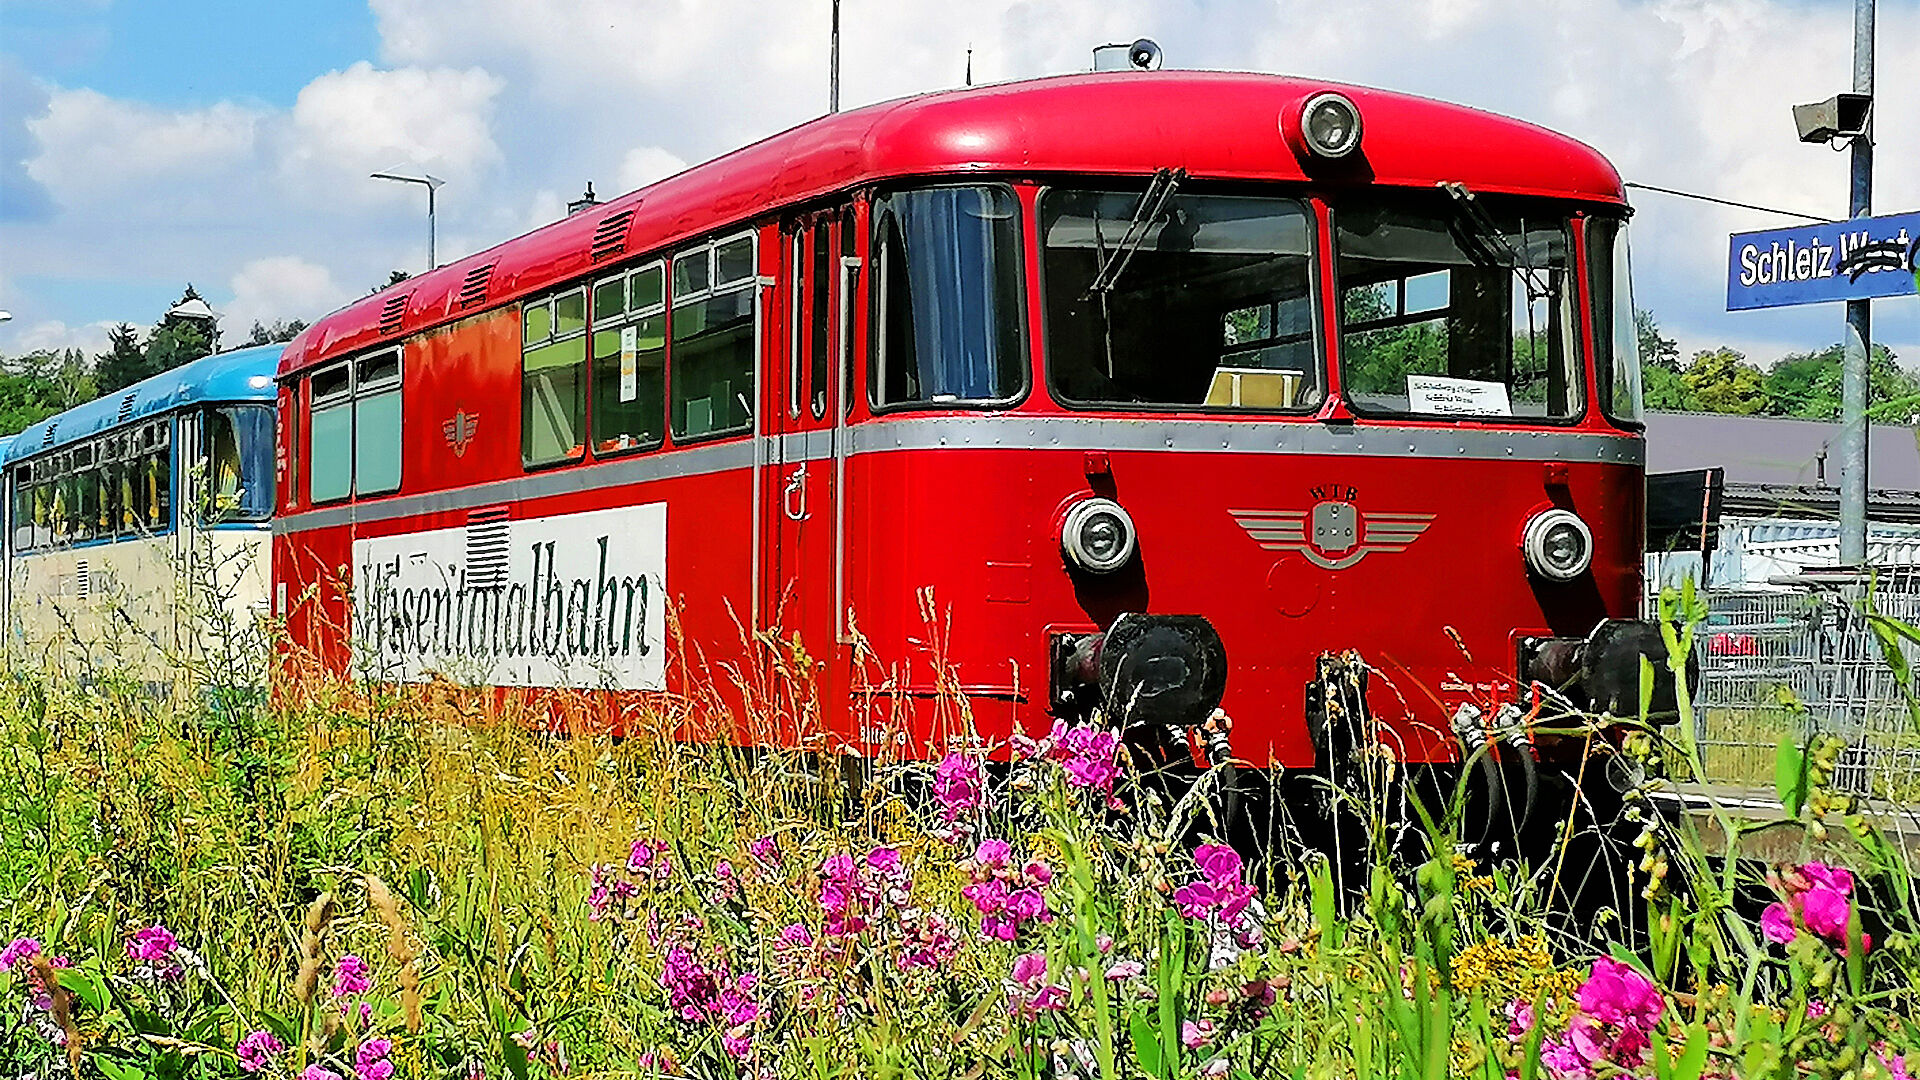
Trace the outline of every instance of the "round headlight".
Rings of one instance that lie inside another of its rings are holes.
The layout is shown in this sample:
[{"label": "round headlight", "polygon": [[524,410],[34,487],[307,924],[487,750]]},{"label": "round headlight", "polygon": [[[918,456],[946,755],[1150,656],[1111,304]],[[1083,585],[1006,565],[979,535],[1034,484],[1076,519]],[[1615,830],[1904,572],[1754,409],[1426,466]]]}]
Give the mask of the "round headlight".
[{"label": "round headlight", "polygon": [[1093,573],[1108,573],[1118,569],[1129,561],[1135,550],[1134,525],[1128,512],[1112,499],[1097,497],[1079,501],[1067,512],[1062,527],[1061,540],[1063,553],[1072,565]]},{"label": "round headlight", "polygon": [[1570,511],[1556,508],[1539,513],[1528,522],[1523,539],[1523,547],[1528,567],[1543,577],[1557,581],[1566,581],[1577,577],[1589,568],[1593,553],[1593,541],[1590,529],[1582,519]]},{"label": "round headlight", "polygon": [[1308,99],[1301,113],[1301,133],[1308,148],[1316,155],[1327,158],[1340,158],[1354,150],[1360,144],[1362,125],[1359,110],[1351,100],[1339,93],[1323,92]]}]

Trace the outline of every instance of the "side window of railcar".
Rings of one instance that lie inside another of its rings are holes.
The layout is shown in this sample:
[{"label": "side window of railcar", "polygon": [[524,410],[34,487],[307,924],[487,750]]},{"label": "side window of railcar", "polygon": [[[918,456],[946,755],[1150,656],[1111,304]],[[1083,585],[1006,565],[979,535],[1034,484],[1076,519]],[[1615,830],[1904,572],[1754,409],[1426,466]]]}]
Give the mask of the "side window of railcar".
[{"label": "side window of railcar", "polygon": [[597,281],[592,292],[592,434],[596,454],[611,454],[661,445],[664,437],[666,325],[663,263],[655,263]]},{"label": "side window of railcar", "polygon": [[1017,199],[1002,186],[936,188],[894,193],[876,200],[872,212],[875,263],[873,289],[875,358],[871,366],[870,395],[873,406],[1008,401],[1025,391],[1027,366],[1022,342],[1021,261]]},{"label": "side window of railcar", "polygon": [[401,363],[399,350],[385,350],[356,360],[354,380],[354,490],[357,495],[388,493],[399,490],[401,482],[402,419],[401,402]]},{"label": "side window of railcar", "polygon": [[1344,391],[1358,412],[1566,420],[1582,412],[1583,384],[1575,348],[1567,216],[1544,209],[1440,203],[1413,204],[1356,199],[1335,209]]},{"label": "side window of railcar", "polygon": [[672,257],[672,304],[670,312],[671,428],[676,439],[694,439],[748,430],[752,427],[756,328],[755,281],[755,236],[746,233],[678,252]]},{"label": "side window of railcar", "polygon": [[583,455],[586,436],[587,360],[586,289],[576,287],[528,302],[523,307],[523,363],[522,452],[524,465],[535,466],[579,459]]},{"label": "side window of railcar", "polygon": [[202,417],[203,451],[206,455],[207,503],[202,517],[209,522],[244,522],[265,520],[271,513],[273,498],[273,413],[269,406],[245,405],[210,408]]},{"label": "side window of railcar", "polygon": [[308,380],[310,415],[307,452],[310,502],[319,503],[345,498],[351,493],[353,477],[353,445],[352,371],[349,364],[341,363],[314,373]]}]

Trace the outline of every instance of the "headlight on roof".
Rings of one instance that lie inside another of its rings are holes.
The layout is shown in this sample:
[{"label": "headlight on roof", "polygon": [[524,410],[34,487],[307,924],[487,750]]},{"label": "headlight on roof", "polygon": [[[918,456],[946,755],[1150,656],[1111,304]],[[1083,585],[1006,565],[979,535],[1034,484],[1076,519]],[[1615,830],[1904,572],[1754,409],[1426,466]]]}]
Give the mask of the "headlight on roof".
[{"label": "headlight on roof", "polygon": [[1552,581],[1568,581],[1586,572],[1592,563],[1593,541],[1591,530],[1579,516],[1568,510],[1556,508],[1540,512],[1530,519],[1523,534],[1523,549],[1528,568],[1537,574]]},{"label": "headlight on roof", "polygon": [[1327,91],[1310,96],[1302,107],[1300,122],[1301,139],[1312,153],[1322,158],[1335,159],[1346,156],[1359,146],[1362,134],[1362,120],[1357,105],[1343,94]]},{"label": "headlight on roof", "polygon": [[1091,573],[1106,574],[1121,568],[1132,558],[1136,545],[1134,525],[1128,512],[1116,501],[1102,497],[1092,497],[1077,502],[1066,513],[1061,530],[1062,552],[1071,565]]}]

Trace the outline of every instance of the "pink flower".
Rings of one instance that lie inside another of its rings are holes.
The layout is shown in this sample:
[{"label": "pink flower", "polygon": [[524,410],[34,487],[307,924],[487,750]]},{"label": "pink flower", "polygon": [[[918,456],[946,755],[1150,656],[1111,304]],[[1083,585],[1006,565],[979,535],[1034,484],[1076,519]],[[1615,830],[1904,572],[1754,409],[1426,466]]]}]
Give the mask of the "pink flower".
[{"label": "pink flower", "polygon": [[1136,960],[1128,960],[1116,963],[1107,969],[1105,973],[1105,978],[1111,981],[1122,981],[1138,977],[1144,974],[1146,968],[1143,962]]},{"label": "pink flower", "polygon": [[1578,991],[1576,1002],[1581,1011],[1604,1022],[1615,1024],[1631,1023],[1643,1029],[1651,1029],[1664,1011],[1664,1000],[1653,983],[1631,967],[1609,957],[1596,958],[1589,978]]},{"label": "pink flower", "polygon": [[41,954],[42,946],[36,939],[25,937],[13,939],[0,953],[0,973],[11,972],[16,965],[27,965],[33,957]]},{"label": "pink flower", "polygon": [[1060,740],[1057,755],[1070,783],[1077,786],[1109,793],[1120,772],[1116,759],[1119,746],[1117,737],[1112,731],[1088,725],[1078,725],[1066,730]]},{"label": "pink flower", "polygon": [[658,840],[648,840],[643,838],[632,841],[626,869],[629,873],[644,880],[658,882],[666,880],[672,874],[672,863],[669,849],[665,842]]},{"label": "pink flower", "polygon": [[302,1072],[300,1080],[343,1080],[340,1076],[332,1071],[318,1064],[311,1064]]},{"label": "pink flower", "polygon": [[959,753],[948,753],[936,767],[932,794],[941,807],[944,820],[951,823],[980,807],[983,802],[983,785],[979,765],[971,759]]},{"label": "pink flower", "polygon": [[1212,1020],[1203,1019],[1196,1022],[1191,1020],[1183,1021],[1181,1027],[1181,1042],[1189,1050],[1197,1049],[1210,1041],[1215,1033],[1215,1024]]},{"label": "pink flower", "polygon": [[155,963],[170,961],[178,945],[174,935],[163,925],[157,924],[134,932],[125,943],[128,957],[142,962]]},{"label": "pink flower", "polygon": [[1203,844],[1195,851],[1194,858],[1204,878],[1210,883],[1220,886],[1239,882],[1243,865],[1240,857],[1230,846],[1214,844]]},{"label": "pink flower", "polygon": [[1518,1042],[1526,1036],[1533,1028],[1535,1021],[1534,1009],[1530,1003],[1515,999],[1507,1004],[1506,1013],[1510,1022],[1508,1034],[1509,1041]]},{"label": "pink flower", "polygon": [[1005,866],[1011,855],[1011,846],[1004,840],[989,839],[979,842],[972,860],[978,867],[988,870],[996,870]]},{"label": "pink flower", "polygon": [[781,857],[775,837],[770,835],[757,838],[749,843],[749,854],[758,862],[769,867],[777,867],[781,862]]},{"label": "pink flower", "polygon": [[1030,988],[1039,981],[1044,979],[1047,968],[1047,962],[1045,954],[1041,952],[1032,952],[1020,956],[1015,959],[1010,972],[1010,978],[1016,983]]},{"label": "pink flower", "polygon": [[359,1080],[389,1080],[395,1068],[390,1060],[391,1042],[385,1039],[371,1039],[361,1044],[357,1052],[355,1062],[355,1071]]},{"label": "pink flower", "polygon": [[1776,902],[1771,904],[1763,911],[1760,922],[1763,935],[1771,941],[1781,944],[1787,944],[1793,942],[1796,932],[1792,917],[1784,903]]},{"label": "pink flower", "polygon": [[336,998],[364,995],[371,988],[370,969],[366,961],[354,954],[344,954],[335,962],[332,995]]},{"label": "pink flower", "polygon": [[236,1046],[236,1057],[242,1069],[250,1073],[262,1072],[271,1064],[274,1057],[286,1048],[270,1031],[262,1029],[253,1031],[244,1036]]},{"label": "pink flower", "polygon": [[783,929],[779,935],[779,942],[787,947],[802,948],[813,945],[813,938],[807,927],[800,923],[793,923]]},{"label": "pink flower", "polygon": [[1801,913],[1802,919],[1808,930],[1824,938],[1838,942],[1844,942],[1851,905],[1844,894],[1829,886],[1817,885],[1800,894]]},{"label": "pink flower", "polygon": [[1854,887],[1854,877],[1847,869],[1817,862],[1803,864],[1799,867],[1800,873],[1818,885],[1822,885],[1835,890],[1844,896],[1850,895]]}]

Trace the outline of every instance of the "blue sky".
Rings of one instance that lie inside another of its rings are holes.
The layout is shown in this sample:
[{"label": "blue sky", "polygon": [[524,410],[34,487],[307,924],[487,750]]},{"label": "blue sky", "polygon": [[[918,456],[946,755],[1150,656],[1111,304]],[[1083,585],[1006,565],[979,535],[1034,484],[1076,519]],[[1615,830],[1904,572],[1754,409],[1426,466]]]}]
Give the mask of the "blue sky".
[{"label": "blue sky", "polygon": [[[115,2],[111,0],[7,0],[0,10],[0,309],[0,355],[62,344],[97,349],[111,323],[150,325],[190,279],[240,335],[254,319],[315,317],[424,260],[419,189],[367,180],[370,169],[427,169],[442,177],[440,251],[443,262],[555,219],[589,179],[606,196],[816,115],[825,105],[826,0],[334,0]],[[1406,90],[1519,116],[1581,137],[1608,154],[1627,178],[1836,217],[1844,208],[1845,156],[1794,143],[1788,107],[1846,87],[1852,22],[1848,0],[986,0],[845,0],[844,101],[853,104],[958,84],[969,45],[980,81],[1081,70],[1091,43],[1150,35],[1165,47],[1169,65],[1282,71]],[[1791,221],[1636,192],[1636,295],[1688,352],[1727,342],[1760,362],[1839,340],[1839,307],[1724,312],[1726,234]],[[1920,0],[1880,0],[1879,211],[1920,210],[1920,103],[1920,44]],[[1920,299],[1876,304],[1876,335],[1920,367]]]}]

